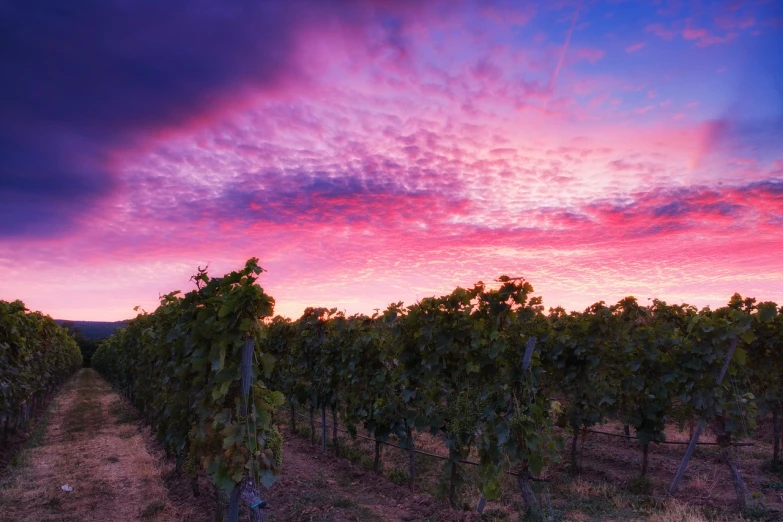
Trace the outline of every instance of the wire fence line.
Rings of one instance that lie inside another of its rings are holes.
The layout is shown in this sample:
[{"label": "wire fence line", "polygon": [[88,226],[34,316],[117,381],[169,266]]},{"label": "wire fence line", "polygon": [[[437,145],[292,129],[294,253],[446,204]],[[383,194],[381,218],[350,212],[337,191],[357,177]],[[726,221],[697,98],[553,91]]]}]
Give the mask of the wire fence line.
[{"label": "wire fence line", "polygon": [[[396,448],[404,451],[408,451],[408,449],[396,444],[379,440],[373,437],[366,436],[337,427],[337,431],[348,434],[350,436],[370,441],[387,446]],[[639,440],[638,437],[595,430],[587,429],[582,429],[582,431],[600,435],[622,438],[628,440]],[[420,450],[414,448],[413,452],[422,456],[444,460],[449,460],[450,457]],[[689,441],[662,441],[655,444],[688,445]],[[478,462],[460,459],[458,463],[474,466],[480,466]],[[738,443],[731,443],[731,445],[737,447],[750,447],[755,446],[755,443]],[[528,477],[531,481],[538,482],[551,482],[552,479],[532,477]],[[708,446],[718,446],[718,442],[697,442],[697,445]],[[297,412],[296,416],[310,421],[310,416]],[[510,471],[504,472],[511,476],[518,477],[520,474]],[[321,419],[313,418],[314,422],[320,426],[323,425]],[[324,427],[334,429],[334,425],[327,422]]]},{"label": "wire fence line", "polygon": [[[602,435],[615,437],[632,440],[639,440],[638,437],[623,434],[619,434],[582,428],[581,431]],[[658,444],[683,445],[688,445],[689,441],[660,441],[654,443]],[[731,443],[732,446],[739,447],[755,446],[755,443]],[[718,442],[697,442],[696,445],[709,446],[718,446]]]},{"label": "wire fence line", "polygon": [[[336,429],[340,432],[349,434],[351,437],[355,437],[375,442],[384,445],[400,449],[404,451],[408,451],[408,449],[398,445],[362,435],[345,430],[338,427]],[[413,452],[417,454],[442,460],[449,460],[449,457],[419,450],[414,448]],[[550,482],[551,479],[531,477],[527,477],[532,481],[537,482]],[[479,466],[480,464],[476,462],[467,460],[459,460],[458,463],[460,463],[475,466]],[[512,476],[518,477],[520,474],[510,471],[506,471],[505,473]],[[296,415],[309,420],[309,416],[297,412]],[[333,428],[333,425],[327,423],[324,425],[328,428]],[[321,420],[315,420],[316,423],[321,424]]]}]

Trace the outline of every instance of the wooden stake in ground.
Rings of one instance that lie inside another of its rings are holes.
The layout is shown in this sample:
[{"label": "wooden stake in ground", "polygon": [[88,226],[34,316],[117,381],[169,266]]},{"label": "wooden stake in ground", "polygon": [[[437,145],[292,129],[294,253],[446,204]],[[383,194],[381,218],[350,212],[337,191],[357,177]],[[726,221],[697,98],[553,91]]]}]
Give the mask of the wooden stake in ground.
[{"label": "wooden stake in ground", "polygon": [[237,485],[231,492],[229,499],[228,522],[238,522],[239,514],[240,485]]},{"label": "wooden stake in ground", "polygon": [[456,480],[458,476],[458,461],[453,461],[450,473],[449,492],[449,503],[452,508],[455,509],[457,508],[456,501]]},{"label": "wooden stake in ground", "polygon": [[[249,412],[249,405],[250,399],[249,394],[252,383],[252,378],[254,347],[254,343],[252,339],[246,339],[242,349],[241,371],[240,392],[241,390],[240,405],[240,414],[246,416]],[[252,499],[259,498],[258,492],[258,487],[255,481],[255,477],[246,477],[238,484],[236,484],[230,495],[228,522],[238,522],[239,510],[239,502],[241,498]],[[253,513],[257,515],[259,510],[255,508]],[[255,438],[256,434],[249,434]]]},{"label": "wooden stake in ground", "polygon": [[219,488],[215,487],[215,501],[216,505],[215,514],[215,522],[223,522],[224,508],[223,491]]},{"label": "wooden stake in ground", "polygon": [[527,512],[535,515],[540,512],[540,505],[531,485],[530,476],[526,468],[519,471],[517,478],[518,486],[523,498],[523,502]]},{"label": "wooden stake in ground", "polygon": [[408,483],[410,491],[414,493],[416,472],[415,463],[415,457],[414,440],[412,434],[412,427],[408,423],[407,419],[404,419],[404,422],[409,461],[409,479]]},{"label": "wooden stake in ground", "polygon": [[487,500],[485,495],[482,494],[479,501],[477,508],[477,512],[482,515],[485,508]]},{"label": "wooden stake in ground", "polygon": [[380,471],[381,448],[381,443],[376,438],[375,445],[375,455],[374,460],[373,469],[375,473],[379,473]]},{"label": "wooden stake in ground", "polygon": [[[669,494],[674,494],[679,486],[679,483],[687,468],[688,463],[694,451],[700,435],[705,423],[703,418],[695,430],[682,461],[669,489]],[[715,386],[720,386],[728,369],[729,364],[732,358],[739,339],[734,338],[732,341],[719,374],[716,379]]]},{"label": "wooden stake in ground", "polygon": [[579,432],[579,425],[572,425],[573,433],[573,438],[571,446],[571,466],[573,470],[578,470],[577,453],[577,447]]},{"label": "wooden stake in ground", "polygon": [[311,441],[311,445],[315,446],[316,440],[315,429],[314,412],[314,408],[311,404],[310,411],[310,421]]},{"label": "wooden stake in ground", "polygon": [[322,405],[321,412],[321,434],[322,450],[325,454],[327,451],[327,435],[326,412],[326,407]]},{"label": "wooden stake in ground", "polygon": [[[537,499],[530,483],[530,476],[526,465],[519,470],[517,479],[519,490],[522,495],[524,504],[527,512],[537,513],[540,508]],[[537,340],[536,336],[531,336],[526,343],[526,347],[522,362],[522,368],[523,372],[528,372]]]},{"label": "wooden stake in ground", "polygon": [[783,416],[783,410],[779,407],[773,411],[773,436],[774,440],[773,447],[773,460],[772,458],[773,465],[777,466],[781,464],[781,416]]},{"label": "wooden stake in ground", "polygon": [[733,459],[731,444],[731,433],[726,431],[723,419],[721,417],[716,424],[715,429],[722,459],[729,469],[731,473],[733,484],[737,498],[738,509],[743,512],[746,508],[746,496],[750,496],[750,493]]},{"label": "wooden stake in ground", "polygon": [[[538,502],[530,484],[530,477],[526,466],[519,471],[517,482],[525,504],[526,510],[531,510],[535,511],[538,507]],[[527,342],[521,365],[524,373],[529,369],[531,363],[537,340],[536,336],[531,336]],[[486,505],[486,496],[482,494],[477,507],[477,513],[482,514]],[[509,411],[511,407],[509,404]]]},{"label": "wooden stake in ground", "polygon": [[340,453],[339,447],[338,430],[338,418],[336,406],[332,406],[333,430],[333,443],[336,457],[339,457]]},{"label": "wooden stake in ground", "polygon": [[296,433],[296,409],[294,404],[293,401],[289,401],[290,403],[290,411],[291,425],[291,429],[292,433]]}]

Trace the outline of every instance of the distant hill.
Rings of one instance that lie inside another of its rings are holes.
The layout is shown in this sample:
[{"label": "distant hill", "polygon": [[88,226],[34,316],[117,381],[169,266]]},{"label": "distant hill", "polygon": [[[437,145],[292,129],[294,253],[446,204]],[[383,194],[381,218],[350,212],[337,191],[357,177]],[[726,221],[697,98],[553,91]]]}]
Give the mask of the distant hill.
[{"label": "distant hill", "polygon": [[55,320],[58,324],[62,325],[66,323],[72,324],[74,328],[78,329],[86,339],[100,339],[108,337],[116,331],[116,330],[127,326],[127,321],[106,322],[96,321],[81,321]]}]

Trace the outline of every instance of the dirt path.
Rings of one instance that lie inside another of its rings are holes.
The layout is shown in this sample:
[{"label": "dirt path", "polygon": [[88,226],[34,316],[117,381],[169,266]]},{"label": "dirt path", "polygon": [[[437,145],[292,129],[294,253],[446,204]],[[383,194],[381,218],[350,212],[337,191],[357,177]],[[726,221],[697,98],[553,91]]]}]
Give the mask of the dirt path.
[{"label": "dirt path", "polygon": [[[97,373],[84,368],[67,383],[39,421],[27,446],[17,457],[18,463],[0,482],[0,522],[47,521],[69,522],[94,521],[210,522],[215,519],[216,500],[208,478],[202,474],[199,480],[201,495],[194,498],[188,478],[175,475],[173,461],[165,459],[150,430]],[[460,518],[440,511],[444,507],[425,494],[411,495],[408,490],[347,461],[323,454],[306,440],[285,432],[285,465],[281,478],[264,494],[271,507],[266,513],[268,522],[293,521],[330,521],[455,520]],[[73,487],[73,492],[62,491],[64,484]]]},{"label": "dirt path", "polygon": [[[86,521],[133,520],[156,521],[182,519],[168,497],[159,461],[148,452],[140,433],[127,419],[127,410],[107,383],[91,369],[82,369],[66,386],[50,406],[42,421],[44,430],[40,440],[34,440],[19,458],[21,462],[0,485],[0,521]],[[73,487],[73,492],[62,491],[64,484]]]},{"label": "dirt path", "polygon": [[[215,489],[203,471],[198,479],[199,496],[194,496],[189,477],[176,473],[174,459],[166,459],[151,430],[96,372],[86,368],[69,381],[33,428],[25,450],[16,456],[9,475],[0,476],[0,522],[35,521],[121,521],[214,522],[218,508]],[[398,450],[386,449],[383,456],[384,476],[372,472],[372,444],[340,438],[342,459],[323,453],[309,442],[309,433],[299,437],[284,427],[284,468],[278,481],[261,495],[268,503],[267,522],[417,521],[437,522],[478,520],[476,513],[450,509],[445,501],[433,499],[443,474],[441,462],[430,459],[417,460],[417,494],[411,494],[404,485],[407,455]],[[738,520],[724,471],[707,448],[693,463],[682,492],[684,504],[661,493],[681,457],[681,448],[657,447],[651,461],[652,495],[629,493],[624,486],[638,469],[639,449],[629,441],[611,442],[592,436],[582,446],[584,458],[582,476],[574,477],[564,471],[565,463],[551,468],[552,486],[546,488],[547,504],[565,520],[694,520]],[[769,452],[765,445],[744,452],[742,461],[751,479],[760,480],[770,516],[782,508],[781,475],[766,474],[761,467]],[[488,519],[517,519],[522,510],[514,484],[507,483],[501,497],[488,505]],[[475,492],[467,491],[464,499],[470,507],[477,503]],[[427,447],[427,437],[420,435],[420,447],[435,453],[439,447]],[[67,484],[74,489],[70,493],[60,488]]]},{"label": "dirt path", "polygon": [[296,436],[284,430],[284,466],[282,477],[266,493],[270,506],[268,517],[269,522],[288,521],[371,521],[430,520],[447,521],[464,519],[464,515],[451,510],[425,493],[411,494],[407,488],[392,483],[386,478],[352,464],[346,458],[337,458],[330,454],[323,454],[317,446],[313,447],[308,440]]}]

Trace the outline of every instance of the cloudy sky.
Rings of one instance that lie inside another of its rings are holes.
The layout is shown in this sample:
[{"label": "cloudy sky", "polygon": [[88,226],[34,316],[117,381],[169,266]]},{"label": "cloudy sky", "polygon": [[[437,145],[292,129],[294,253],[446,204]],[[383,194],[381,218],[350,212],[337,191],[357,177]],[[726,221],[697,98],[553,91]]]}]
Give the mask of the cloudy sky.
[{"label": "cloudy sky", "polygon": [[228,0],[80,0],[71,2],[3,2],[0,13],[0,299],[17,299],[56,318],[110,320],[132,317],[135,304],[152,311],[161,292],[190,289],[189,276],[208,263],[213,276],[239,267],[253,255],[267,271],[260,283],[277,301],[277,312],[294,317],[310,304],[366,312],[506,275],[527,277],[546,305],[580,309],[598,300],[615,301],[627,295],[703,305],[724,304],[733,292],[783,303],[783,3],[776,1],[599,1],[595,0],[406,2],[377,0],[251,2]]}]

